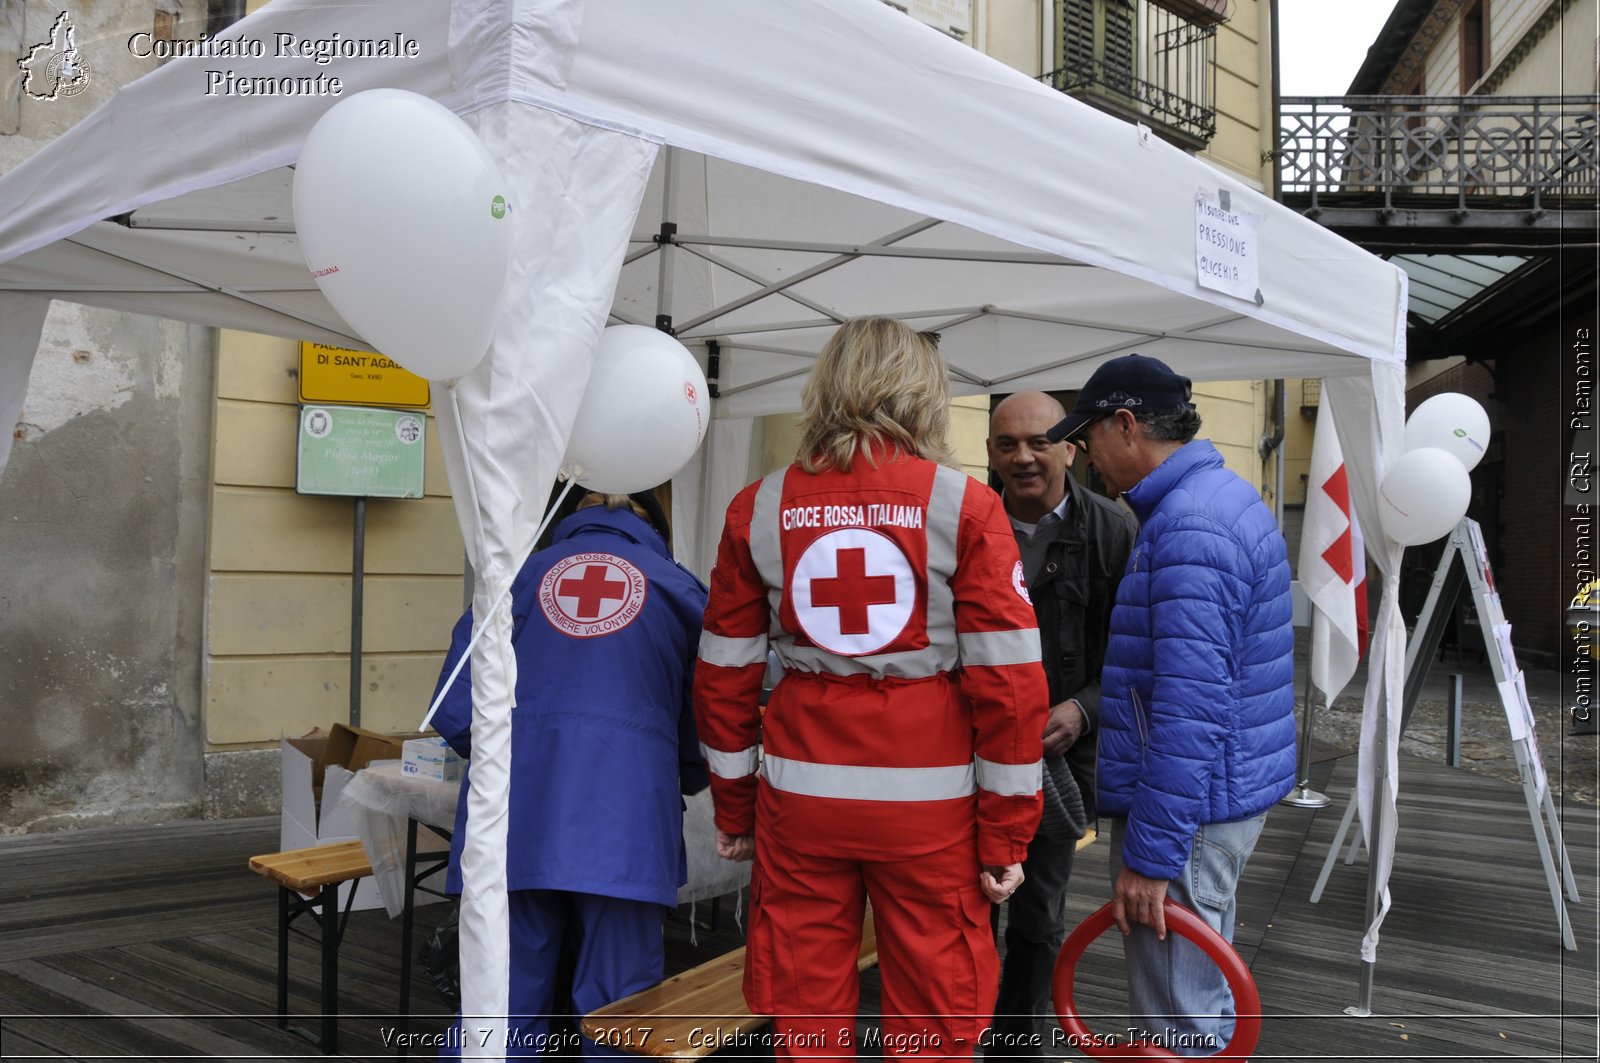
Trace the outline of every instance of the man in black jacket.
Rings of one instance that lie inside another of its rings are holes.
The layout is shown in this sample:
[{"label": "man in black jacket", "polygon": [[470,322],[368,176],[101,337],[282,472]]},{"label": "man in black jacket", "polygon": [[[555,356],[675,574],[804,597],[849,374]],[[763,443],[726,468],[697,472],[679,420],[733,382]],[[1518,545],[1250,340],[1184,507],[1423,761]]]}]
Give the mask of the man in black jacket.
[{"label": "man in black jacket", "polygon": [[1044,814],[1024,865],[1025,880],[1009,900],[1001,985],[986,1055],[989,1060],[1062,1054],[1050,995],[1053,967],[1066,935],[1065,897],[1076,844],[1094,818],[1095,727],[1099,709],[1099,681],[1112,605],[1136,534],[1136,521],[1126,508],[1077,484],[1068,473],[1076,453],[1071,443],[1051,443],[1045,433],[1066,415],[1060,402],[1041,392],[1019,392],[1001,401],[992,411],[987,447],[990,466],[1003,485],[1002,498],[1017,538],[1027,588],[1038,622],[1052,705],[1045,732]]}]

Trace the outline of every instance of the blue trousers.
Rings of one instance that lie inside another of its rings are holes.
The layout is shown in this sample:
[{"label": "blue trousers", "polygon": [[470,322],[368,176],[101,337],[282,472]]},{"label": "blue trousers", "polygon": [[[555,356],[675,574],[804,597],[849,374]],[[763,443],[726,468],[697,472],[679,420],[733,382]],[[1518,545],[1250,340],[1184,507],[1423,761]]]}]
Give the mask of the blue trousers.
[{"label": "blue trousers", "polygon": [[[1232,1035],[1235,1015],[1232,994],[1220,969],[1199,947],[1170,929],[1164,941],[1158,940],[1153,929],[1135,924],[1131,934],[1123,939],[1129,994],[1130,1022],[1144,1031],[1144,1037],[1181,1056],[1204,1056],[1220,1050]],[[1238,880],[1265,824],[1265,812],[1245,821],[1203,825],[1196,831],[1189,859],[1177,878],[1170,880],[1167,896],[1191,909],[1231,944],[1237,915],[1236,892]],[[1109,871],[1113,887],[1123,867],[1122,850],[1127,821],[1111,820]]]},{"label": "blue trousers", "polygon": [[[563,1047],[551,1030],[551,1011],[566,1002],[554,1000],[564,937],[570,937],[577,959],[571,982],[571,1003],[578,1017],[662,981],[664,966],[662,925],[665,908],[652,903],[553,890],[512,890],[508,895],[510,923],[510,972],[506,1056],[510,1058],[542,1055]],[[584,1059],[617,1059],[627,1055],[616,1048],[598,1044],[585,1037],[580,1040]],[[441,1058],[459,1058],[458,1047],[441,1052]],[[471,957],[462,956],[462,964],[471,963]]]}]

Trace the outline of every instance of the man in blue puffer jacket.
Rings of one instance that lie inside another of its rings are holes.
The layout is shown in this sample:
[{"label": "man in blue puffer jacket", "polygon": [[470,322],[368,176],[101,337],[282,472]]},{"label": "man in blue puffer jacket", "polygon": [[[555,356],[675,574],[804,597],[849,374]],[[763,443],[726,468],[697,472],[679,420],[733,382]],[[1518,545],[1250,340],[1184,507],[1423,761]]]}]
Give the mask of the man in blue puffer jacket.
[{"label": "man in blue puffer jacket", "polygon": [[1099,814],[1112,818],[1110,840],[1116,922],[1124,935],[1132,1019],[1148,1039],[1179,1055],[1207,1055],[1221,1048],[1233,1033],[1233,1001],[1222,974],[1197,946],[1166,931],[1162,905],[1167,896],[1192,909],[1232,942],[1237,881],[1264,825],[1266,811],[1294,786],[1296,770],[1290,580],[1286,545],[1271,513],[1252,486],[1230,470],[1210,441],[1194,438],[1201,421],[1190,400],[1190,382],[1157,359],[1134,354],[1107,361],[1087,381],[1071,413],[1050,431],[1050,438],[1076,441],[1113,496],[1121,495],[1142,524],[1117,594],[1103,670],[1097,784]]}]

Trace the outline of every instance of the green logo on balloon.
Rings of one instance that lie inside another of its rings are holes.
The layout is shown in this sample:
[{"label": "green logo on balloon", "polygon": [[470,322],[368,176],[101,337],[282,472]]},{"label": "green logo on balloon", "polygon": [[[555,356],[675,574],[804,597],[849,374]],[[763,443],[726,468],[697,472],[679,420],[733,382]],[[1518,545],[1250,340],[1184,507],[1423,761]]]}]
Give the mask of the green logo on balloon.
[{"label": "green logo on balloon", "polygon": [[1452,431],[1454,435],[1459,438],[1465,438],[1467,434],[1463,429],[1457,428]]},{"label": "green logo on balloon", "polygon": [[508,209],[506,201],[503,196],[496,195],[491,202],[491,214],[495,219],[499,219],[503,218]]}]

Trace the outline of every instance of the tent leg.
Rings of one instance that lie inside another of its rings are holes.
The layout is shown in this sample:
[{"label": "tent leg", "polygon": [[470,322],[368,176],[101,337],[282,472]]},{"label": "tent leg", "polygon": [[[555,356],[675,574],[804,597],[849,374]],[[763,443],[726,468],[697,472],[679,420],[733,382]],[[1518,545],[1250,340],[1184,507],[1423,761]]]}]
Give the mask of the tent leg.
[{"label": "tent leg", "polygon": [[[1371,806],[1365,834],[1369,851],[1368,878],[1363,949],[1367,949],[1365,937],[1371,935],[1371,949],[1374,959],[1370,961],[1363,959],[1357,1006],[1351,1014],[1369,1016],[1371,1012],[1377,938],[1373,928],[1382,911],[1382,891],[1379,875],[1388,875],[1381,856],[1384,850],[1385,811],[1388,803],[1389,763],[1387,753],[1379,756],[1371,791]],[[1387,704],[1379,702],[1376,736],[1387,736],[1389,732]],[[1390,846],[1390,863],[1393,859],[1393,850]]]},{"label": "tent leg", "polygon": [[[1319,876],[1309,898],[1311,903],[1318,903],[1328,880],[1345,838],[1350,829],[1356,810],[1356,795],[1352,793],[1338,829],[1329,849]],[[1358,843],[1360,836],[1358,831],[1355,839]]]},{"label": "tent leg", "polygon": [[1371,1005],[1374,981],[1375,963],[1363,961],[1360,974],[1360,984],[1358,994],[1358,1003],[1344,1009],[1344,1013],[1353,1017],[1367,1018],[1371,1016]]}]

